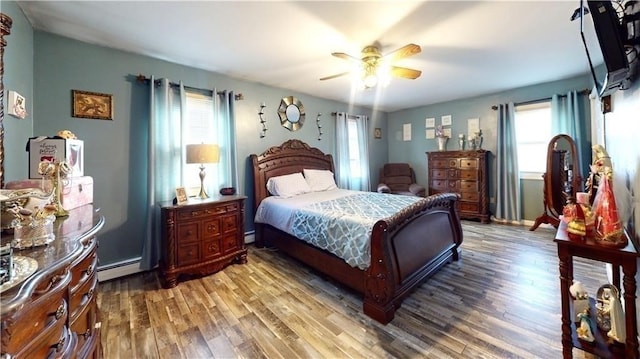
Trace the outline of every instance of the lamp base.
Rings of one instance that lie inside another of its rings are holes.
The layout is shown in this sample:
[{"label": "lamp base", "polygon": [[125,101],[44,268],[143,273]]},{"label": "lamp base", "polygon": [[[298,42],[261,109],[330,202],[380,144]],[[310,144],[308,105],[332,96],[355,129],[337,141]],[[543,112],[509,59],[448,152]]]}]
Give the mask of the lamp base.
[{"label": "lamp base", "polygon": [[209,198],[209,197],[205,190],[204,185],[204,179],[206,174],[205,172],[205,168],[203,164],[202,165],[201,163],[199,176],[201,181],[201,186],[200,191],[198,196],[202,199],[204,199]]}]

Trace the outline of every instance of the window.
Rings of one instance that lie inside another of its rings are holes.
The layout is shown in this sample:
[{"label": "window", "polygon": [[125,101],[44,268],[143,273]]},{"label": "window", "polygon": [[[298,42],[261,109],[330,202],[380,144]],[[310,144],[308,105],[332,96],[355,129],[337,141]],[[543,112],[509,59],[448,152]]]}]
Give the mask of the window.
[{"label": "window", "polygon": [[[213,144],[218,144],[214,134],[218,133],[216,124],[214,120],[214,104],[211,95],[206,95],[198,92],[186,91],[186,106],[183,127],[183,136],[182,141],[183,145],[204,143]],[[188,189],[190,194],[198,193],[200,186],[200,179],[198,175],[200,164],[185,164],[182,175],[184,186]],[[206,182],[209,184],[213,183],[212,188],[218,188],[218,164],[204,164],[206,175]]]},{"label": "window", "polygon": [[518,165],[521,178],[538,179],[542,179],[541,175],[546,171],[547,146],[551,136],[551,105],[550,100],[533,104],[515,106],[515,114],[516,134],[518,154]]}]

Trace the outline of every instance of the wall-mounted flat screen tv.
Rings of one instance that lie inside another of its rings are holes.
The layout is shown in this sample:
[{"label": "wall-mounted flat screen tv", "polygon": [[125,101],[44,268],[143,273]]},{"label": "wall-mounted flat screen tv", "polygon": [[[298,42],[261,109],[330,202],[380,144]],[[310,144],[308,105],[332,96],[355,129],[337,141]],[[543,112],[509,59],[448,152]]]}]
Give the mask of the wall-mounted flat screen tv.
[{"label": "wall-mounted flat screen tv", "polygon": [[611,1],[589,1],[581,0],[581,9],[588,8],[588,14],[582,13],[581,20],[581,34],[594,82],[600,98],[609,95],[619,89],[625,89],[630,83],[630,67],[623,42],[624,35],[626,32],[621,23],[621,15],[619,16]]}]

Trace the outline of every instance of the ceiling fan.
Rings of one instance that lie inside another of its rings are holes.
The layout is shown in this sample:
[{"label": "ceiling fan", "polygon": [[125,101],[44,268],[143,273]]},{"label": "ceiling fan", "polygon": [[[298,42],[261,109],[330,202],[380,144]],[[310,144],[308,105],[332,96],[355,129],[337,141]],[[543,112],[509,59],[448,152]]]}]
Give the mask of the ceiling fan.
[{"label": "ceiling fan", "polygon": [[[357,67],[355,75],[360,75],[364,88],[370,88],[374,87],[379,83],[384,83],[390,81],[390,76],[409,79],[417,79],[421,74],[422,71],[403,67],[393,66],[392,63],[398,60],[417,54],[421,52],[421,46],[414,44],[408,44],[385,55],[382,55],[377,44],[367,46],[361,51],[361,59],[342,52],[332,52],[333,56],[353,62]],[[352,71],[345,72],[321,78],[319,80],[327,80],[339,77],[353,73]]]}]

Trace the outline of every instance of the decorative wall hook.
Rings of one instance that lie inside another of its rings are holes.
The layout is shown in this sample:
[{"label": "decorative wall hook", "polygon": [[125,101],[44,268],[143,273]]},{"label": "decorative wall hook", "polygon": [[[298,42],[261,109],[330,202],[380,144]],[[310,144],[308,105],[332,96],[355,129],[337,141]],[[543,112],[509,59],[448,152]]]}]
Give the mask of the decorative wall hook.
[{"label": "decorative wall hook", "polygon": [[316,120],[318,131],[318,141],[320,141],[323,133],[322,131],[322,127],[320,123],[320,118],[322,115],[322,113],[318,113]]},{"label": "decorative wall hook", "polygon": [[264,138],[266,135],[267,128],[266,125],[266,121],[264,118],[264,109],[266,106],[264,102],[260,104],[260,110],[258,113],[262,127],[260,138]]}]

